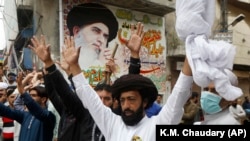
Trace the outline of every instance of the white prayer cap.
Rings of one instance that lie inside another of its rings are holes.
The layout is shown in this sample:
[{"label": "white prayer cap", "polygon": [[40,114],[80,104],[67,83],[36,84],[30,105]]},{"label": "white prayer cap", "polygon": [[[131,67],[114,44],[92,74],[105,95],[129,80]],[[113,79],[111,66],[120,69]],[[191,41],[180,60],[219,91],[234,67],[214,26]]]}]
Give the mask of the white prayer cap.
[{"label": "white prayer cap", "polygon": [[8,85],[8,84],[4,82],[0,82],[0,89],[7,89]]}]

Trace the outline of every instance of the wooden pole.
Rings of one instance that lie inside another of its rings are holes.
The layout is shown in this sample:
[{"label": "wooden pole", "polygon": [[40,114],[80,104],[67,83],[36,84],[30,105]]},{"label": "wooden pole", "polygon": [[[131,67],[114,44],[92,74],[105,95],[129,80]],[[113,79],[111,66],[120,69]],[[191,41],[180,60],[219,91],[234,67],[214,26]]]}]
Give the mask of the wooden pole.
[{"label": "wooden pole", "polygon": [[[106,81],[105,82],[110,85],[111,83],[111,78],[110,80],[111,74],[111,73],[109,70],[107,73],[106,71],[105,78]],[[115,47],[112,53],[111,58],[112,59],[114,59],[118,46],[118,42],[117,44],[116,42]]]}]

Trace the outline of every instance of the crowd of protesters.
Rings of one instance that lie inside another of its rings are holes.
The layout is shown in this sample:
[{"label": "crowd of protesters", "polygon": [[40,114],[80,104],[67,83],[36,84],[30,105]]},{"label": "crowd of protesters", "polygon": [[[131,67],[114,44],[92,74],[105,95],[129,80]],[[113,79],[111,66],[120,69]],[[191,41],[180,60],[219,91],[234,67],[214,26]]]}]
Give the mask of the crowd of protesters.
[{"label": "crowd of protesters", "polygon": [[[179,38],[186,41],[186,56],[176,84],[166,102],[162,103],[162,96],[151,79],[140,74],[141,65],[140,60],[141,43],[144,36],[144,23],[131,24],[130,31],[130,38],[124,42],[130,53],[128,72],[110,83],[100,82],[94,87],[89,84],[82,70],[94,63],[100,64],[99,58],[104,56],[103,51],[112,40],[117,36],[118,28],[118,23],[112,12],[106,6],[96,3],[86,3],[73,7],[68,15],[67,24],[71,35],[65,37],[60,62],[53,60],[50,50],[51,46],[47,44],[45,35],[31,37],[31,44],[28,46],[44,65],[40,70],[34,70],[28,73],[22,72],[7,72],[2,65],[0,71],[0,93],[1,139],[5,141],[120,141],[152,141],[156,140],[155,130],[157,125],[174,124],[174,125],[195,124],[207,125],[212,124],[228,124],[239,125],[244,124],[243,120],[248,120],[250,106],[247,96],[242,106],[237,101],[242,95],[242,91],[237,88],[238,80],[228,66],[233,63],[222,57],[227,55],[216,56],[215,52],[206,46],[218,46],[213,42],[208,42],[207,37],[211,29],[214,0],[201,3],[193,1],[186,5],[184,1],[176,0],[176,14],[177,18],[176,29]],[[115,70],[115,59],[105,55],[106,62],[105,75],[112,74]],[[201,85],[202,89],[201,94],[192,92],[192,87],[194,82]],[[232,51],[234,47],[221,43],[222,49]],[[204,51],[216,58],[203,60]],[[198,11],[202,8],[208,14],[202,17]],[[226,66],[217,66],[215,61],[223,62]],[[187,23],[198,25],[186,28]],[[190,18],[187,13],[191,13],[195,17]],[[63,77],[63,73],[67,73],[67,78]],[[199,46],[199,51],[192,51]],[[197,9],[190,8],[199,5]],[[222,87],[229,88],[223,91]]]}]

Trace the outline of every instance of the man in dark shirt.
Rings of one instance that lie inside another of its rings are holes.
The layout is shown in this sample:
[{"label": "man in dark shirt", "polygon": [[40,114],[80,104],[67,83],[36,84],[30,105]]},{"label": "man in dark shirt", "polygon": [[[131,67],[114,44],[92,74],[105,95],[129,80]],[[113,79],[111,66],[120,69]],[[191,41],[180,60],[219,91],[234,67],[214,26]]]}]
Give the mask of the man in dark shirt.
[{"label": "man in dark shirt", "polygon": [[[102,135],[97,127],[88,110],[84,108],[80,100],[74,92],[74,84],[72,90],[69,85],[60,72],[56,67],[51,57],[48,46],[46,46],[44,36],[41,36],[41,38],[39,41],[36,37],[32,38],[33,47],[29,46],[45,64],[46,73],[45,78],[45,84],[46,88],[49,93],[49,97],[51,101],[61,116],[58,133],[58,140],[62,141],[63,140],[78,140],[82,141],[93,140],[97,141],[100,140],[104,140]],[[131,59],[131,64],[128,71],[132,72],[139,73],[140,69],[139,59],[139,54],[138,52],[140,48],[142,38],[139,36],[138,38],[137,32],[133,32],[131,36],[130,40],[127,41],[127,46],[131,52],[131,57],[136,57]],[[70,66],[66,66],[65,64],[60,64],[69,76],[69,80],[71,81]],[[144,26],[139,23],[140,29]],[[95,91],[98,91],[97,87]],[[142,33],[139,34],[142,35]]]},{"label": "man in dark shirt", "polygon": [[48,97],[44,87],[38,86],[29,89],[29,92],[24,91],[24,86],[21,85],[23,76],[22,78],[21,72],[17,81],[18,82],[17,86],[22,99],[23,99],[24,103],[28,110],[29,111],[26,111],[16,110],[6,106],[4,104],[0,103],[0,116],[8,117],[9,118],[15,120],[21,124],[20,134],[19,139],[19,141],[51,141],[53,137],[53,132],[55,125],[55,115],[46,109],[46,104]]}]

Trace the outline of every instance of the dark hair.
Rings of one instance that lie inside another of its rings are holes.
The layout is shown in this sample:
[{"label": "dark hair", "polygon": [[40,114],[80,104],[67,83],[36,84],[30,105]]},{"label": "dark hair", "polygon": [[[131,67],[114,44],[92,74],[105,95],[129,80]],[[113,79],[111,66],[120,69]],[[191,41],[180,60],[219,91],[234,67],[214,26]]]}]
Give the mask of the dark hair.
[{"label": "dark hair", "polygon": [[199,96],[198,92],[192,92],[191,98],[194,98]]},{"label": "dark hair", "polygon": [[137,90],[140,94],[143,100],[146,99],[148,100],[148,103],[146,107],[144,108],[146,109],[150,107],[156,99],[158,94],[158,91],[152,80],[144,76],[137,74],[126,74],[128,75],[124,75],[117,79],[112,86],[112,93],[113,97],[117,99],[119,101],[121,93],[124,92],[132,90]]},{"label": "dark hair", "polygon": [[36,86],[32,88],[28,91],[35,90],[36,91],[38,96],[40,97],[44,97],[48,98],[48,94],[45,89],[45,87],[41,86]]},{"label": "dark hair", "polygon": [[158,94],[157,96],[163,97],[163,94]]},{"label": "dark hair", "polygon": [[95,91],[104,90],[108,92],[111,92],[111,86],[108,84],[102,83],[98,83],[95,87],[94,89]]},{"label": "dark hair", "polygon": [[8,76],[16,76],[16,74],[12,72],[11,72],[6,75]]},{"label": "dark hair", "polygon": [[246,96],[244,97],[245,101],[247,101],[248,103],[249,100],[248,96]]},{"label": "dark hair", "polygon": [[8,97],[15,91],[16,87],[17,86],[8,86],[6,90],[7,94],[6,92],[7,96]]},{"label": "dark hair", "polygon": [[85,3],[76,6],[72,8],[68,14],[67,19],[67,26],[70,32],[71,37],[73,34],[73,27],[76,26],[83,27],[81,26],[86,25],[98,22],[104,23],[108,28],[109,30],[109,35],[108,42],[109,42],[115,38],[117,34],[118,28],[118,23],[116,18],[112,12],[106,7],[103,5],[95,3]]}]

